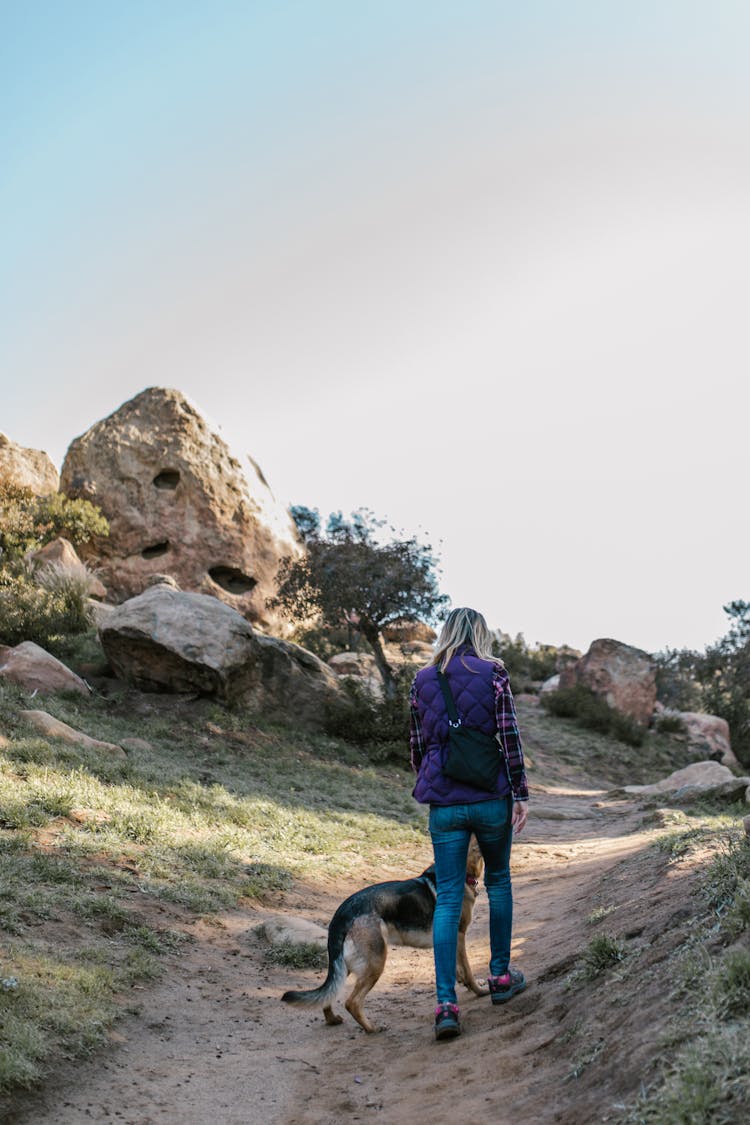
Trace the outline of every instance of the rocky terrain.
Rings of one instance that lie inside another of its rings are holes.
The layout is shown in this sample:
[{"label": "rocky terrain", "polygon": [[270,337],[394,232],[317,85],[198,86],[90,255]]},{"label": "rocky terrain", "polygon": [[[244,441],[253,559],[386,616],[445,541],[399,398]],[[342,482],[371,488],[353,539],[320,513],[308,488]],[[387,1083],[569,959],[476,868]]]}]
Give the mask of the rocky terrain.
[{"label": "rocky terrain", "polygon": [[[470,995],[463,999],[464,1034],[447,1048],[432,1041],[432,962],[428,951],[395,949],[367,1007],[382,1032],[369,1037],[351,1022],[328,1028],[318,1014],[279,1005],[281,992],[319,979],[315,945],[339,901],[366,883],[417,874],[431,861],[424,812],[413,803],[406,759],[388,760],[324,733],[327,710],[349,679],[376,702],[383,693],[370,652],[338,652],[326,662],[290,641],[268,605],[280,557],[303,550],[289,516],[277,506],[259,469],[250,461],[250,476],[181,393],[151,387],[71,443],[60,478],[46,456],[0,437],[0,476],[41,496],[62,492],[100,505],[111,530],[81,551],[96,573],[84,575],[97,628],[68,642],[59,658],[29,640],[0,646],[0,1023],[9,1041],[0,1050],[0,1115],[15,1125],[117,1120],[132,1125],[182,1125],[218,1117],[229,1125],[312,1125],[337,1119],[442,1125],[460,1117],[501,1122],[740,1122],[750,1098],[750,985],[750,843],[750,780],[732,752],[727,723],[714,715],[667,711],[657,702],[655,665],[650,655],[610,638],[598,638],[583,656],[566,651],[557,676],[517,699],[531,782],[529,827],[513,848],[516,918],[513,957],[529,976],[530,988],[501,1011]],[[630,724],[631,743],[547,712],[550,702],[581,691]],[[401,621],[384,632],[393,663],[425,663],[435,634],[421,622]],[[58,567],[80,576],[80,561],[70,544],[60,538],[34,553],[34,575]],[[470,956],[481,974],[488,959],[486,898],[481,897],[469,935]],[[680,1053],[689,1030],[701,1065]]]}]

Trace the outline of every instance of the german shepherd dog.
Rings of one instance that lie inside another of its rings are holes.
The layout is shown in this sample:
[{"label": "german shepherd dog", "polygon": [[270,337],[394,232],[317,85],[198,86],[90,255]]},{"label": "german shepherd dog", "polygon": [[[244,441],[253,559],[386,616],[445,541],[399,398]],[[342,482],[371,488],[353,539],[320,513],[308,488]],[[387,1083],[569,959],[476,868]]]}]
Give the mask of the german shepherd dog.
[{"label": "german shepherd dog", "polygon": [[[343,987],[349,973],[355,973],[354,989],[345,1001],[345,1008],[367,1033],[378,1030],[364,1014],[364,1000],[383,972],[387,956],[387,941],[414,947],[429,948],[433,943],[432,927],[436,898],[435,868],[433,863],[418,877],[402,881],[389,881],[369,886],[348,897],[336,910],[328,929],[328,972],[322,986],[308,991],[288,991],[280,998],[285,1002],[307,1006],[322,1005],[326,1024],[341,1024],[343,1017],[333,1012],[332,1003]],[[478,995],[487,995],[487,990],[480,987],[468,962],[465,939],[478,891],[477,886],[484,864],[476,839],[472,837],[467,860],[466,882],[458,935],[457,958],[457,980]]]}]

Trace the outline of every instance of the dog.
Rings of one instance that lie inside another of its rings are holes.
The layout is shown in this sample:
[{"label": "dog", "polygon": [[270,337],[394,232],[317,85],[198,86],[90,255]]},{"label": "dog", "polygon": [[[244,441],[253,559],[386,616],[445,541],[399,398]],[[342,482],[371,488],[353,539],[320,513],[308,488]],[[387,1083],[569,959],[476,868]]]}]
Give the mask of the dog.
[{"label": "dog", "polygon": [[[343,1017],[333,1012],[332,1005],[350,973],[355,973],[355,985],[345,1002],[345,1008],[367,1033],[377,1030],[364,1013],[364,1000],[384,971],[387,955],[387,941],[418,948],[430,948],[433,943],[432,927],[436,898],[435,868],[433,863],[417,877],[401,881],[390,881],[368,886],[347,898],[337,909],[328,927],[328,969],[326,979],[320,987],[307,991],[288,991],[280,998],[286,1003],[311,1006],[323,1005],[323,1015],[328,1026],[343,1023]],[[467,861],[466,881],[458,934],[456,978],[478,996],[489,993],[477,983],[467,957],[465,939],[478,892],[477,888],[484,864],[476,839],[472,836]]]}]

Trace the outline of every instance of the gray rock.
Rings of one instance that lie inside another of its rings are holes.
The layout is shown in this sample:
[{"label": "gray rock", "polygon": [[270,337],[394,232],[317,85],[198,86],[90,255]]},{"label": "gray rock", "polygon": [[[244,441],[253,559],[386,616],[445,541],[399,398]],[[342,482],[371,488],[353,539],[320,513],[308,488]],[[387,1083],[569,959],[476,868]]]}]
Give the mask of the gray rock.
[{"label": "gray rock", "polygon": [[293,643],[258,633],[236,610],[209,596],[179,591],[161,583],[120,605],[102,622],[99,632],[102,646],[117,676],[146,691],[198,692],[229,702],[241,702],[260,713],[309,725],[320,725],[326,700],[339,691],[334,673],[318,658]]},{"label": "gray rock", "polygon": [[30,641],[26,641],[14,647],[0,647],[0,675],[10,681],[33,693],[46,694],[65,691],[73,691],[86,696],[90,694],[89,686],[65,665],[41,647]]}]

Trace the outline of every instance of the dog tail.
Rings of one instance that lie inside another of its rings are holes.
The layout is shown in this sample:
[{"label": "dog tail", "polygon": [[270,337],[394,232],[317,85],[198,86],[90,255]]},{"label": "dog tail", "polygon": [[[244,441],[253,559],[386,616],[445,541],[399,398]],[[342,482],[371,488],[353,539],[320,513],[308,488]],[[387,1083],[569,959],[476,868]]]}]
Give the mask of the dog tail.
[{"label": "dog tail", "polygon": [[311,1006],[329,1004],[342,988],[348,974],[344,956],[344,949],[345,931],[338,929],[334,930],[332,926],[329,932],[328,945],[328,971],[325,981],[316,989],[304,991],[287,991],[282,995],[281,1000],[291,1004]]}]

